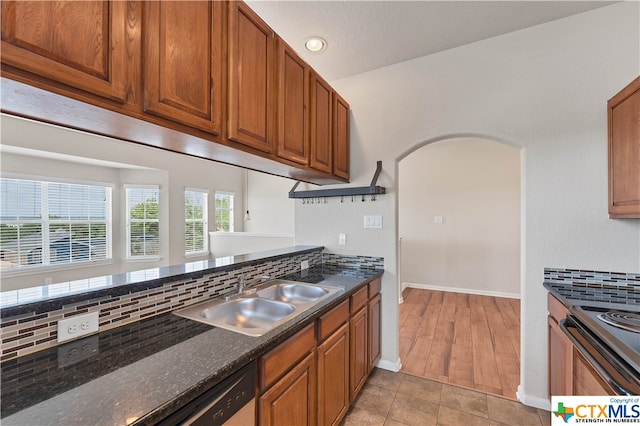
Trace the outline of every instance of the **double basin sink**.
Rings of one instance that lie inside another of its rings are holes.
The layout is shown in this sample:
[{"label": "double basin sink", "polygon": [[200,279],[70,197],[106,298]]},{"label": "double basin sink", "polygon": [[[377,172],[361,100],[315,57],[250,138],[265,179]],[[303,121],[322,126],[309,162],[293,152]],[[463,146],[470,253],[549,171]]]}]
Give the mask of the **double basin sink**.
[{"label": "double basin sink", "polygon": [[272,329],[313,307],[323,300],[343,289],[336,287],[315,285],[293,281],[281,280],[272,280],[256,288],[248,290],[229,299],[213,299],[176,311],[174,314],[187,318],[254,337],[261,336]]}]

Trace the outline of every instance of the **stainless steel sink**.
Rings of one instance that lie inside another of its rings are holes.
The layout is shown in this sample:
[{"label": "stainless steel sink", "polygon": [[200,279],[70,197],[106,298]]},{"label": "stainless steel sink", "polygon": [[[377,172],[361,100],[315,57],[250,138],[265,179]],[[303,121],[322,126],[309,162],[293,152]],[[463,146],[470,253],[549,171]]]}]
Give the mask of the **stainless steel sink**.
[{"label": "stainless steel sink", "polygon": [[262,290],[257,291],[256,295],[261,298],[275,300],[289,303],[302,302],[312,302],[317,301],[329,294],[330,290],[326,288],[322,287],[304,284],[288,282],[276,284]]},{"label": "stainless steel sink", "polygon": [[274,280],[262,285],[255,289],[250,289],[228,300],[222,299],[214,299],[184,308],[175,312],[176,315],[251,336],[260,336],[309,309],[330,296],[343,290],[337,287],[319,286],[292,281]]}]

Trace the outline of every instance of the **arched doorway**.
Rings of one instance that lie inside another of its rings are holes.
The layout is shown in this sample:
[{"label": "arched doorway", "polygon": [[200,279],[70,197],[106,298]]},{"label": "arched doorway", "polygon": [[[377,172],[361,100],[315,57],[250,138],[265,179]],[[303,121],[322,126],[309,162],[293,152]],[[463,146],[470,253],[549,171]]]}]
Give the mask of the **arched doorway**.
[{"label": "arched doorway", "polygon": [[399,240],[398,267],[405,303],[400,306],[400,356],[406,373],[515,399],[520,377],[520,172],[520,149],[485,137],[456,137],[443,139],[417,147],[398,162],[398,222]]}]

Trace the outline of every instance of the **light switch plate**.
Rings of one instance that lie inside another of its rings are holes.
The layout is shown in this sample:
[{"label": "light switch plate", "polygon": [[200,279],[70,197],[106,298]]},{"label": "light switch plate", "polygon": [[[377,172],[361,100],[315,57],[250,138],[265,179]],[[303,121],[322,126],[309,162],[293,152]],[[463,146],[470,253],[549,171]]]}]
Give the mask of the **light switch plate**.
[{"label": "light switch plate", "polygon": [[380,215],[367,215],[369,216],[364,216],[364,228],[374,228],[381,229],[382,227],[382,216]]}]

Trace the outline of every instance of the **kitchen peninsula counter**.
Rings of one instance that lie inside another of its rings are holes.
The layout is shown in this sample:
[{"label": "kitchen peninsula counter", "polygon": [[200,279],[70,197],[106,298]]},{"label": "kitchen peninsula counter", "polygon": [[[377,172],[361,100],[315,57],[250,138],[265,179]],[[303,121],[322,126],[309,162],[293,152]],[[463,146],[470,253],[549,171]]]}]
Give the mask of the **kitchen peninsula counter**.
[{"label": "kitchen peninsula counter", "polygon": [[368,282],[382,275],[383,269],[353,268],[331,265],[319,265],[306,270],[288,275],[282,278],[340,287],[341,291],[289,321],[260,337],[251,337],[178,317],[169,312],[116,328],[76,341],[7,361],[2,364],[2,424],[7,425],[46,424],[84,425],[89,424],[154,424],[206,390],[214,386],[240,368],[276,346],[346,298]]}]

